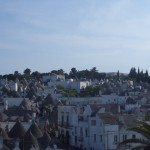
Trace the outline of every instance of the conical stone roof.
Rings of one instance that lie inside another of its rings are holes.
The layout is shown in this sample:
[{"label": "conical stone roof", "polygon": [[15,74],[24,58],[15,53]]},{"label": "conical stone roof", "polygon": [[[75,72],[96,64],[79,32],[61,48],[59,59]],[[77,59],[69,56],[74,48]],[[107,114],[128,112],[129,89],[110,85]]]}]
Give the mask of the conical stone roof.
[{"label": "conical stone roof", "polygon": [[51,139],[48,133],[45,131],[42,138],[43,141],[50,142],[51,140]]},{"label": "conical stone roof", "polygon": [[36,138],[41,138],[43,135],[41,130],[38,126],[36,122],[33,121],[32,125],[30,127],[27,132],[31,132]]},{"label": "conical stone roof", "polygon": [[48,94],[46,98],[44,100],[44,105],[50,105],[48,104],[55,105],[55,103],[53,97],[52,98],[51,94]]},{"label": "conical stone roof", "polygon": [[44,132],[43,137],[39,139],[40,147],[42,147],[42,149],[45,149],[50,143],[51,139],[48,133],[46,132]]},{"label": "conical stone roof", "polygon": [[25,99],[21,102],[20,107],[26,110],[31,110],[31,106],[30,102]]},{"label": "conical stone roof", "polygon": [[[37,148],[37,150],[39,150],[39,145],[37,140],[35,136],[34,138],[34,136],[31,132],[27,132],[24,138],[24,147],[23,145],[24,150],[29,150],[33,147],[32,146]],[[23,144],[22,142],[21,146]]]},{"label": "conical stone roof", "polygon": [[9,140],[9,138],[7,132],[2,128],[0,128],[0,132],[3,139],[5,140]]},{"label": "conical stone roof", "polygon": [[24,127],[21,123],[20,121],[17,121],[13,127],[10,131],[9,133],[9,137],[17,139],[22,139],[24,136],[26,132],[26,131]]},{"label": "conical stone roof", "polygon": [[8,118],[8,116],[4,113],[0,113],[0,121],[3,122],[7,120]]}]

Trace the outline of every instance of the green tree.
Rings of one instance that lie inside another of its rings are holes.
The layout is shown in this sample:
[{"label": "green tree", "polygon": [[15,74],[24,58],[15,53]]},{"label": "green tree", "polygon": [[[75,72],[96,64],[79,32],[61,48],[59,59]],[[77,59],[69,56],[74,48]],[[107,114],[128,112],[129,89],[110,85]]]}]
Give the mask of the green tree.
[{"label": "green tree", "polygon": [[139,82],[141,81],[141,77],[140,70],[138,67],[137,77],[136,75],[136,81]]},{"label": "green tree", "polygon": [[16,79],[14,75],[15,74],[8,74],[7,77],[8,80],[13,80],[14,81]]},{"label": "green tree", "polygon": [[18,71],[14,71],[14,75],[18,75],[20,73]]},{"label": "green tree", "polygon": [[58,69],[60,70],[53,70],[50,72],[58,75],[64,75],[64,73],[65,73],[63,69]]},{"label": "green tree", "polygon": [[132,143],[136,143],[141,144],[131,149],[134,150],[150,150],[150,124],[146,122],[142,121],[139,121],[139,126],[135,127],[134,127],[128,130],[130,130],[136,132],[142,135],[143,136],[142,140],[141,138],[134,138],[128,139],[120,143],[119,146],[126,144]]},{"label": "green tree", "polygon": [[24,70],[24,74],[26,74],[30,75],[31,71],[29,68],[27,68]]},{"label": "green tree", "polygon": [[91,70],[91,72],[97,72],[96,66],[95,68],[94,66]]},{"label": "green tree", "polygon": [[63,87],[65,86],[59,85],[55,86],[58,88],[56,89],[62,90],[66,89]]},{"label": "green tree", "polygon": [[22,79],[22,77],[21,73],[17,72],[19,71],[14,71],[14,78]]},{"label": "green tree", "polygon": [[144,76],[143,69],[140,73],[140,81],[144,82],[142,81],[144,81]]},{"label": "green tree", "polygon": [[97,67],[93,67],[90,71],[91,75],[91,79],[95,79],[98,78],[98,72],[96,68]]},{"label": "green tree", "polygon": [[121,78],[120,77],[120,73],[118,69],[117,75],[117,79]]},{"label": "green tree", "polygon": [[41,74],[37,71],[33,72],[31,73],[33,74],[31,74],[33,78],[34,78],[39,80],[41,76]]},{"label": "green tree", "polygon": [[59,69],[57,72],[57,74],[62,75],[64,75],[64,70],[63,69]]},{"label": "green tree", "polygon": [[62,91],[62,95],[65,97],[77,97],[78,93],[75,89],[66,89]]},{"label": "green tree", "polygon": [[31,70],[28,68],[27,67],[24,71],[24,76],[27,80],[28,79],[30,78]]},{"label": "green tree", "polygon": [[134,79],[136,79],[137,74],[136,69],[137,68],[132,67],[129,73],[129,78]]},{"label": "green tree", "polygon": [[71,68],[71,70],[69,74],[70,78],[75,78],[77,76],[77,72],[76,68]]},{"label": "green tree", "polygon": [[148,82],[149,74],[148,75],[148,71],[147,69],[144,75],[144,78],[145,82]]}]

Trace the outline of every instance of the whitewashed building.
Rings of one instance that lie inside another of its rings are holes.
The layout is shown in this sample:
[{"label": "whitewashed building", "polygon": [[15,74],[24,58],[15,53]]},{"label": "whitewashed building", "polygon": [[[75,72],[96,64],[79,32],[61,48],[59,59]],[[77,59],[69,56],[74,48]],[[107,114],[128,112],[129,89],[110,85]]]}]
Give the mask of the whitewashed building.
[{"label": "whitewashed building", "polygon": [[51,81],[54,82],[59,80],[60,81],[65,81],[65,75],[49,74],[48,75],[44,75],[42,78],[43,82]]},{"label": "whitewashed building", "polygon": [[73,81],[69,80],[71,81],[58,81],[50,82],[52,81],[48,82],[48,87],[51,88],[49,87],[54,87],[60,85],[64,87],[65,88],[70,89],[74,89],[78,92],[80,92],[81,89],[85,89],[86,87],[90,85],[90,82],[86,81]]},{"label": "whitewashed building", "polygon": [[[135,125],[134,121],[135,117],[128,116],[114,115],[110,113],[106,112],[105,107],[104,107],[100,105],[92,104],[93,105],[81,106],[59,106],[58,109],[58,119],[59,129],[62,134],[63,134],[64,138],[69,134],[69,144],[72,146],[76,146],[81,148],[85,150],[117,150],[118,148],[118,144],[122,141],[126,139],[131,138],[140,137],[140,135],[136,133],[131,131],[127,131],[128,127],[132,127]],[[131,147],[136,145],[123,145],[123,149],[129,146]]]}]

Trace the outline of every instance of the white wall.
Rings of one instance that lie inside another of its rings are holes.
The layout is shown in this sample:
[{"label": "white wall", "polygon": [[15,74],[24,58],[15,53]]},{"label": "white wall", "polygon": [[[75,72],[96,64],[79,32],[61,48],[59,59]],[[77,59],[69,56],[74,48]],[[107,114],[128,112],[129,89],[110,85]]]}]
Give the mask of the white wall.
[{"label": "white wall", "polygon": [[55,81],[53,82],[48,82],[48,87],[50,87],[60,85],[64,87],[64,88],[73,89],[77,90],[77,92],[81,92],[79,91],[83,88],[86,88],[89,84],[89,82],[87,81],[81,81],[83,82],[79,81],[72,81],[74,82],[70,81]]},{"label": "white wall", "polygon": [[53,82],[57,81],[59,79],[65,81],[65,76],[63,75],[58,75],[54,74],[50,75],[51,74],[47,75],[44,75],[42,78],[44,83],[45,82],[49,80],[51,80]]},{"label": "white wall", "polygon": [[125,107],[125,111],[129,111],[139,107],[138,104],[126,104]]},{"label": "white wall", "polygon": [[66,105],[75,105],[79,104],[82,105],[86,105],[90,103],[91,104],[95,103],[100,104],[102,104],[102,100],[101,97],[82,97],[84,98],[80,97],[68,97],[70,98],[66,97],[63,97],[62,100],[66,101]]},{"label": "white wall", "polygon": [[126,103],[126,99],[129,98],[127,96],[123,96],[113,95],[101,95],[102,103],[103,104],[111,104],[109,103],[113,104],[111,103],[116,104],[125,104]]},{"label": "white wall", "polygon": [[[83,114],[79,114],[80,111],[78,111],[80,106],[78,104],[75,108],[75,106],[59,106],[58,109],[58,119],[61,124],[61,119],[62,113],[63,111],[64,119],[64,123],[66,120],[66,113],[69,112],[69,123],[71,127],[72,128],[61,128],[59,129],[64,129],[64,133],[68,130],[70,134],[70,145],[80,147],[81,144],[83,147],[83,149],[86,148],[86,150],[90,150],[91,148],[95,150],[107,150],[111,149],[112,150],[116,150],[118,146],[118,145],[123,139],[123,135],[127,135],[127,138],[132,138],[132,135],[136,134],[136,137],[140,137],[142,136],[132,131],[128,131],[124,124],[122,128],[120,128],[119,124],[118,124],[114,122],[114,124],[107,124],[101,119],[100,119],[98,115],[91,117],[91,111],[89,106],[86,107],[84,112]],[[96,124],[94,125],[91,123],[93,119],[94,120],[96,121]],[[77,138],[77,143],[75,143],[75,135]],[[78,119],[81,118],[78,116],[82,116],[82,119]],[[115,137],[117,138],[115,142]],[[133,146],[137,146],[135,145],[130,145]],[[86,134],[87,131],[87,136]],[[102,137],[102,141],[101,139]]]},{"label": "white wall", "polygon": [[[4,98],[4,102],[6,102],[7,100],[8,106],[8,107],[15,106],[13,105],[18,106],[19,106],[24,99],[25,98]],[[29,100],[27,97],[26,100]]]},{"label": "white wall", "polygon": [[18,89],[18,84],[16,83],[11,83],[13,84],[9,84],[10,90],[12,91],[16,91],[17,93]]},{"label": "white wall", "polygon": [[[119,136],[119,142],[118,140],[119,143],[123,141],[123,136],[125,136],[126,134],[127,139],[131,139],[133,135],[135,135],[137,139],[138,136],[139,139],[142,138],[140,139],[144,138],[142,135],[136,132],[129,130],[131,131],[127,130],[128,129],[123,127],[120,129]],[[129,145],[130,145],[130,149],[136,146],[140,145],[141,144],[130,143],[130,144],[124,145],[122,145],[122,147],[126,147],[129,148]]]}]

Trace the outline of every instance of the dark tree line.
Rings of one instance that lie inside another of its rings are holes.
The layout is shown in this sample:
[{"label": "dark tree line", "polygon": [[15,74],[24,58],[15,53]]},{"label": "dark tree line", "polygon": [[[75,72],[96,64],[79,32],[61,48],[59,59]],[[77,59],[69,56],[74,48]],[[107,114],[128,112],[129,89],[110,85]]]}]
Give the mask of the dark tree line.
[{"label": "dark tree line", "polygon": [[19,73],[18,71],[14,71],[14,74],[8,74],[1,76],[3,75],[0,75],[0,79],[5,79],[7,78],[9,80],[13,80],[13,82],[16,78],[19,79],[24,79],[22,78],[31,79],[35,79],[40,80],[40,79],[43,75],[54,74],[65,75],[65,78],[68,79],[72,78],[77,80],[84,79],[89,79],[93,80],[96,79],[100,80],[101,79],[105,79],[106,77],[106,73],[99,73],[96,68],[96,67],[91,68],[93,69],[87,70],[89,69],[79,71],[75,68],[72,68],[69,73],[65,73],[65,71],[63,69],[53,70],[51,72],[45,73],[41,73],[37,71],[33,72],[28,68],[25,69],[23,73],[24,74]]},{"label": "dark tree line", "polygon": [[25,78],[26,79],[35,79],[39,80],[40,79],[42,74],[37,71],[31,73],[31,70],[28,68],[26,68],[23,73],[24,74],[19,73],[18,71],[14,71],[14,74],[10,74],[0,75],[0,79],[4,79],[8,78],[6,79],[15,81],[17,79],[21,80]]},{"label": "dark tree line", "polygon": [[[96,80],[106,79],[107,77],[107,73],[103,73],[99,72],[98,71],[96,67],[91,68],[93,69],[78,70],[75,68],[71,68],[70,72],[68,73],[66,73],[63,69],[53,70],[50,72],[45,73],[41,73],[37,71],[32,72],[31,69],[27,68],[24,70],[23,74],[19,73],[18,71],[14,71],[14,74],[12,74],[0,75],[0,79],[4,79],[13,80],[13,81],[17,79],[21,80],[25,78],[26,79],[33,79],[40,80],[43,75],[54,74],[65,75],[65,78],[68,79],[72,78],[77,80],[86,79],[92,79],[90,80],[98,79]],[[150,78],[149,74],[147,70],[144,72],[138,68],[137,71],[135,67],[132,67],[128,75],[127,79],[131,79],[139,83],[140,82],[145,82],[150,83]],[[115,79],[119,79],[120,77],[119,69],[115,78]]]},{"label": "dark tree line", "polygon": [[76,68],[72,68],[68,76],[70,78],[74,78],[78,80],[79,79],[85,79],[83,78],[89,79],[93,79],[91,80],[95,79],[99,80],[107,78],[106,77],[106,73],[99,73],[96,68],[96,67],[91,68],[93,69],[87,70],[88,69],[85,70],[77,71]]},{"label": "dark tree line", "polygon": [[143,70],[140,70],[139,67],[137,71],[136,68],[132,67],[130,71],[128,76],[129,76],[130,79],[134,80],[139,83],[140,82],[145,82],[150,83],[150,77],[148,71],[146,70],[144,74]]}]

